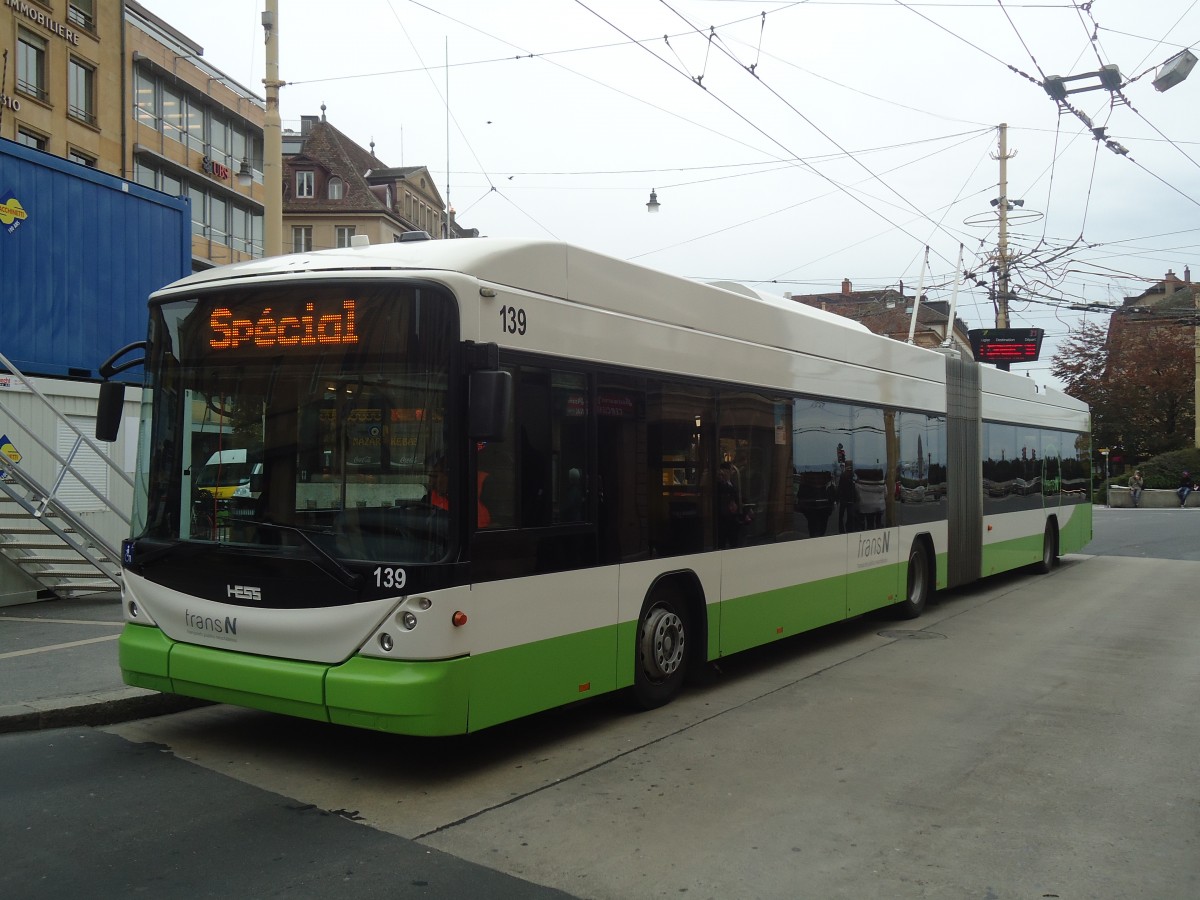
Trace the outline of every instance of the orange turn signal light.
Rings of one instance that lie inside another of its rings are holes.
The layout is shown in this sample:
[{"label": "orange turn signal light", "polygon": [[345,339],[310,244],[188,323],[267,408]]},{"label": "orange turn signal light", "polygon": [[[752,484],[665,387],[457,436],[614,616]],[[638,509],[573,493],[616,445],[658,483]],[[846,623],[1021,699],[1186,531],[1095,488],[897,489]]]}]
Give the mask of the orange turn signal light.
[{"label": "orange turn signal light", "polygon": [[461,611],[455,611],[452,617],[452,624],[456,627],[460,627],[466,624],[468,620],[467,615]]}]

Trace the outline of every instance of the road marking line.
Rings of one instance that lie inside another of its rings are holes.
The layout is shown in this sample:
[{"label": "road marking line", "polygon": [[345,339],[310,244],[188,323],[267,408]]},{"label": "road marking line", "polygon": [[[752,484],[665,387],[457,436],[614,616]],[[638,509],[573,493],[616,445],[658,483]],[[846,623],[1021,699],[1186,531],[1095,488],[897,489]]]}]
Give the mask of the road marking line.
[{"label": "road marking line", "polygon": [[48,651],[73,648],[74,647],[119,639],[120,635],[110,635],[101,637],[23,650],[0,653],[0,660],[23,656],[36,654]]},{"label": "road marking line", "polygon": [[118,621],[86,620],[72,620],[26,617],[6,616],[0,614],[0,622],[9,621],[31,623],[67,624],[78,625],[98,625],[114,627],[120,627],[124,625],[124,622]]}]

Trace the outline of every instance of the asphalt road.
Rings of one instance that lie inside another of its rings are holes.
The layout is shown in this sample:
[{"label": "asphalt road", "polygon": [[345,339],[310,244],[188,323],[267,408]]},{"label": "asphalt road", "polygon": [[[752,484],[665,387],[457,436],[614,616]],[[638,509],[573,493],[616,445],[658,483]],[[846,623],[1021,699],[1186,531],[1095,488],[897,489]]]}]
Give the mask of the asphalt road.
[{"label": "asphalt road", "polygon": [[8,898],[145,893],[156,896],[326,896],[339,889],[360,897],[650,897],[1193,898],[1200,895],[1200,628],[1200,511],[1096,511],[1096,541],[1048,576],[1019,573],[944,594],[920,620],[900,623],[862,619],[729,659],[709,682],[662,710],[634,716],[603,699],[452,741],[414,741],[216,705],[99,730],[62,730],[0,737],[0,846],[5,847],[0,894]]}]

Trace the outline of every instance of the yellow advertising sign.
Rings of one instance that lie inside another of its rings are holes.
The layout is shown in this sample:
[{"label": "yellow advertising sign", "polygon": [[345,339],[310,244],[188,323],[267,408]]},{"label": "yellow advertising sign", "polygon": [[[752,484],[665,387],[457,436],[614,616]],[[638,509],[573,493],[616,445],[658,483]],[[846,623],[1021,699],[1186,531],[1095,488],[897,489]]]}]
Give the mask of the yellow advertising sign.
[{"label": "yellow advertising sign", "polygon": [[8,435],[0,435],[0,452],[14,463],[21,463],[22,456],[7,436]]}]

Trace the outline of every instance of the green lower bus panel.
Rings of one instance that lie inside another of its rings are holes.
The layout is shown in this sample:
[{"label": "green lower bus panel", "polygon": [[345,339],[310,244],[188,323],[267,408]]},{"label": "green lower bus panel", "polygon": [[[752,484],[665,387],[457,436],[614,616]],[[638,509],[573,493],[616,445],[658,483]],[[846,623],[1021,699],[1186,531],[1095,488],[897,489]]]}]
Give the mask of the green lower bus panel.
[{"label": "green lower bus panel", "polygon": [[846,618],[846,580],[843,576],[729,600],[722,603],[721,620],[721,655],[727,655],[841,620]]},{"label": "green lower bus panel", "polygon": [[1042,558],[1044,534],[1037,534],[982,546],[981,575],[987,576],[1004,572],[1039,562]]},{"label": "green lower bus panel", "polygon": [[472,731],[614,690],[617,684],[614,663],[617,653],[617,630],[616,626],[591,630],[478,655],[472,658],[472,675],[470,725]]},{"label": "green lower bus panel", "polygon": [[1089,504],[1079,504],[1072,509],[1070,518],[1062,528],[1060,533],[1059,548],[1061,553],[1073,553],[1078,551],[1091,541],[1093,536],[1093,507]]},{"label": "green lower bus panel", "polygon": [[465,733],[468,726],[468,704],[472,660],[468,658],[416,662],[396,661],[364,657],[354,657],[342,665],[329,668],[326,680],[326,699],[330,722],[392,733],[423,736],[439,736]]}]

